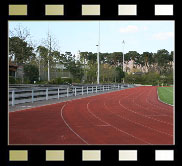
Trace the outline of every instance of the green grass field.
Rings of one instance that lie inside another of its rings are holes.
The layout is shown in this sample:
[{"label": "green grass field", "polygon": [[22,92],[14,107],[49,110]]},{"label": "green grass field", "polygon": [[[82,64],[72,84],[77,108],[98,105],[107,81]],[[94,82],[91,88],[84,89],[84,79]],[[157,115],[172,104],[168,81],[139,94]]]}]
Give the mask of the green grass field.
[{"label": "green grass field", "polygon": [[158,93],[160,100],[168,104],[174,105],[173,104],[173,87],[158,87]]}]

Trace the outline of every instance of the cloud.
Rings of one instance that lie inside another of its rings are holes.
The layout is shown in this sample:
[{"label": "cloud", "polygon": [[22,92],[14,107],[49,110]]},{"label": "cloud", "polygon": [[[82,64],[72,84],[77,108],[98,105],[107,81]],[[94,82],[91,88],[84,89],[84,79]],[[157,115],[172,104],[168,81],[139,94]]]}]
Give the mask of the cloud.
[{"label": "cloud", "polygon": [[121,33],[134,33],[139,31],[139,28],[137,26],[133,25],[129,25],[126,27],[121,27],[120,30]]},{"label": "cloud", "polygon": [[148,27],[147,26],[143,26],[142,28],[141,26],[141,30],[146,31],[148,30]]},{"label": "cloud", "polygon": [[172,32],[159,32],[161,33],[156,33],[152,35],[152,38],[156,40],[167,40],[171,38],[174,38],[174,33]]}]

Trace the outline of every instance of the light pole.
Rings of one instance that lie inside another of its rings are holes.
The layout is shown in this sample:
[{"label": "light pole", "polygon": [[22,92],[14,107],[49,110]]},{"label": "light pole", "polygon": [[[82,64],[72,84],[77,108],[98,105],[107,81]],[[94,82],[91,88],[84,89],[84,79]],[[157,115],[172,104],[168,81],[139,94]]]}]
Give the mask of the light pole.
[{"label": "light pole", "polygon": [[50,58],[51,50],[51,36],[50,36],[48,31],[48,34],[49,39],[48,40],[50,40],[50,41],[48,41],[49,43],[48,58],[48,81],[50,81]]},{"label": "light pole", "polygon": [[99,80],[100,74],[100,64],[99,59],[100,45],[100,20],[99,23],[99,34],[98,45],[96,45],[97,47],[97,66],[98,64],[97,73],[97,84],[101,83],[100,82]]},{"label": "light pole", "polygon": [[98,64],[97,71],[97,84],[101,83],[99,81],[99,79],[100,68],[99,59],[99,45],[95,45],[97,46],[97,66]]},{"label": "light pole", "polygon": [[[123,43],[123,73],[124,71],[124,47],[125,43],[123,39],[122,45]],[[124,82],[124,76],[123,78],[123,84]]]},{"label": "light pole", "polygon": [[39,59],[39,82],[40,80],[40,59],[41,61],[40,54],[40,49],[38,49]]},{"label": "light pole", "polygon": [[49,52],[48,54],[48,81],[50,81],[50,71],[49,58]]}]

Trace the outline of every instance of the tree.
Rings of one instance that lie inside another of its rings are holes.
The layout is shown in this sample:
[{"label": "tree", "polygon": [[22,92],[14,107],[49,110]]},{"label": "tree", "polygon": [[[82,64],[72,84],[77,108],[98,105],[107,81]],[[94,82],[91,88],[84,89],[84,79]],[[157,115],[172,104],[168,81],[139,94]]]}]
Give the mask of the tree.
[{"label": "tree", "polygon": [[110,53],[107,58],[108,60],[107,61],[110,65],[114,65],[116,67],[120,65],[121,63],[122,65],[123,57],[123,53],[121,52],[112,52],[114,53]]},{"label": "tree", "polygon": [[87,76],[86,65],[88,62],[87,58],[88,60],[88,52],[80,52],[80,60],[81,62],[84,66],[84,81],[88,80],[87,79]]},{"label": "tree", "polygon": [[168,72],[169,72],[170,68],[170,61],[172,60],[170,55],[168,51],[164,49],[160,50],[159,49],[155,55],[155,61],[157,64],[157,69],[160,74],[164,74]]},{"label": "tree", "polygon": [[29,64],[25,64],[27,65],[24,65],[24,70],[25,78],[26,78],[31,82],[29,83],[34,83],[34,81],[38,81],[39,74],[38,67],[34,65]]},{"label": "tree", "polygon": [[123,71],[120,67],[117,67],[115,68],[116,72],[116,81],[120,83],[121,83],[123,77],[124,78],[125,77],[125,73]]},{"label": "tree", "polygon": [[152,63],[153,62],[153,58],[152,55],[154,54],[147,52],[143,52],[143,54],[141,54],[141,62],[140,60],[142,68],[144,65],[144,69],[146,73],[147,71],[148,73],[149,67]]},{"label": "tree", "polygon": [[78,81],[81,82],[84,72],[83,71],[82,64],[78,61],[74,62],[76,61],[73,60],[71,61],[70,62],[66,64],[66,67],[70,72],[73,76],[73,78],[77,83]]},{"label": "tree", "polygon": [[129,51],[129,52],[125,54],[126,60],[127,62],[131,60],[134,62],[133,67],[133,68],[137,68],[136,67],[141,65],[141,57],[139,53],[135,51]]},{"label": "tree", "polygon": [[48,31],[46,38],[47,39],[43,39],[43,43],[42,41],[44,47],[48,50],[46,57],[47,61],[48,77],[48,81],[50,81],[51,76],[50,78],[51,67],[53,70],[53,65],[55,64],[54,61],[54,57],[55,53],[54,52],[58,50],[56,50],[57,44],[57,42],[53,35]]},{"label": "tree", "polygon": [[23,40],[18,37],[13,37],[9,38],[9,55],[10,61],[13,61],[18,64],[24,64],[31,61],[35,56],[35,54],[33,52],[34,48],[30,46],[29,47],[27,42]]},{"label": "tree", "polygon": [[10,30],[10,37],[17,37],[24,41],[25,41],[29,40],[27,39],[30,38],[30,31],[25,27],[24,27],[20,24],[18,25],[13,29],[15,30]]}]

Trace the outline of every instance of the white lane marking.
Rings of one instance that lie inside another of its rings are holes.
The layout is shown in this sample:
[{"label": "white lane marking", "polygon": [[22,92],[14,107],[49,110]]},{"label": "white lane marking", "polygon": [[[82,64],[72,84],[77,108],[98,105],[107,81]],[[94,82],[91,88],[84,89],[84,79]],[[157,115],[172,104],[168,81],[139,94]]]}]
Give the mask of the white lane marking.
[{"label": "white lane marking", "polygon": [[[173,126],[173,124],[168,123],[164,121],[153,118],[139,113],[135,111],[133,111],[133,110],[128,108],[121,104],[121,100],[119,100],[119,105],[129,111],[140,116],[150,119],[157,121],[161,123],[162,123]],[[126,97],[128,97],[132,95],[134,94],[132,94],[130,95]]]},{"label": "white lane marking", "polygon": [[[154,104],[156,103],[149,102],[148,98],[147,99],[146,101],[148,101],[146,102],[154,106],[155,107],[165,110],[169,112],[170,110],[162,107],[158,105]],[[148,96],[149,96],[148,94],[147,98]],[[152,92],[152,91],[151,90],[151,92]]]},{"label": "white lane marking", "polygon": [[[150,111],[148,112],[160,113],[156,111],[154,111],[154,108],[148,109],[150,108],[145,107],[140,104],[139,104],[136,102],[135,101],[136,99],[131,100],[133,101],[133,103],[144,109]],[[136,97],[138,98],[141,97],[143,95],[145,91],[140,95]],[[148,94],[147,97],[145,99],[146,103],[150,104],[151,106],[151,104],[147,102],[147,100]],[[169,115],[164,114],[165,116],[169,116],[170,117]],[[152,106],[153,106],[153,105],[152,104]],[[152,110],[151,111],[151,109],[152,109]],[[147,116],[148,116],[148,115],[147,114]]]},{"label": "white lane marking", "polygon": [[156,117],[159,116],[157,117],[163,116],[165,116],[170,117],[167,115],[160,114],[162,115],[158,114],[160,115],[147,115],[148,117],[153,116],[151,117],[156,116]]},{"label": "white lane marking", "polygon": [[135,124],[142,126],[151,130],[157,131],[159,133],[167,135],[173,137],[173,135],[167,133],[153,128],[140,123],[134,121],[130,119],[129,119],[117,114],[117,113],[112,112],[114,111],[110,111],[110,110],[104,101],[104,105],[107,110],[111,112],[117,116],[119,116],[119,117],[128,121]]},{"label": "white lane marking", "polygon": [[94,116],[95,118],[99,119],[99,120],[107,125],[109,125],[114,128],[114,129],[127,135],[131,137],[141,141],[147,144],[152,144],[150,142],[144,141],[144,140],[134,136],[131,134],[129,134],[129,133],[122,130],[118,128],[107,122],[103,120],[97,116],[92,112],[90,110],[88,104],[89,106],[90,102],[87,103],[87,108],[88,112]]},{"label": "white lane marking", "polygon": [[87,142],[78,134],[71,128],[64,118],[63,113],[64,107],[68,104],[64,104],[64,105],[61,109],[61,116],[64,122],[69,129],[78,137],[85,143],[88,144],[88,142]]},{"label": "white lane marking", "polygon": [[106,127],[111,125],[94,125],[100,127]]}]

